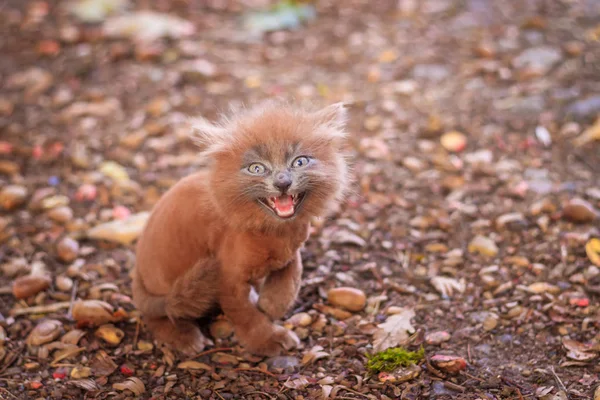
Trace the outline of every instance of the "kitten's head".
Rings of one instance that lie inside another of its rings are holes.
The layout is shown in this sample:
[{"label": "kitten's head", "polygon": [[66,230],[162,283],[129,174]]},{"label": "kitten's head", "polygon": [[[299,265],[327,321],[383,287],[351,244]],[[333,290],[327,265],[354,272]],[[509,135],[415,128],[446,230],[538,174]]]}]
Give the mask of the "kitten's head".
[{"label": "kitten's head", "polygon": [[343,104],[335,104],[318,111],[305,111],[285,104],[269,102],[248,110],[234,111],[215,125],[203,119],[195,120],[195,139],[201,148],[202,154],[211,160],[211,186],[214,203],[229,222],[240,226],[264,228],[299,221],[305,221],[310,217],[323,215],[343,198],[348,179],[348,168],[341,150],[345,136],[346,113]]}]

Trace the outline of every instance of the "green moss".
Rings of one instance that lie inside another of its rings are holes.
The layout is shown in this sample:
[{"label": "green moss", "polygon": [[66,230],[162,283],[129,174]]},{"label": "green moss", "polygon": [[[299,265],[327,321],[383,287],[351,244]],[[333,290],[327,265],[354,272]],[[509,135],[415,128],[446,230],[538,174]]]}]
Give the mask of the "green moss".
[{"label": "green moss", "polygon": [[409,351],[399,347],[397,348],[390,348],[384,351],[368,356],[368,359],[366,367],[373,375],[382,371],[392,371],[400,367],[406,367],[419,362],[424,358],[425,352],[423,346],[417,351]]}]

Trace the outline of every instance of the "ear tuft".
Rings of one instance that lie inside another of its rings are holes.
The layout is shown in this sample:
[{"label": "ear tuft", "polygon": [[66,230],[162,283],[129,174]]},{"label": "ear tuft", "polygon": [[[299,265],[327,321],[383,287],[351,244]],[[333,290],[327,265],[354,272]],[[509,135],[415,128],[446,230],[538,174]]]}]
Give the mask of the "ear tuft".
[{"label": "ear tuft", "polygon": [[315,113],[316,118],[319,124],[321,124],[333,129],[341,131],[345,129],[348,117],[347,108],[347,104],[342,102],[338,102],[328,106],[321,110]]},{"label": "ear tuft", "polygon": [[219,150],[224,143],[227,135],[227,129],[221,125],[213,123],[202,117],[194,118],[189,120],[192,128],[191,137],[195,144],[199,146],[202,153],[206,154],[213,153]]}]

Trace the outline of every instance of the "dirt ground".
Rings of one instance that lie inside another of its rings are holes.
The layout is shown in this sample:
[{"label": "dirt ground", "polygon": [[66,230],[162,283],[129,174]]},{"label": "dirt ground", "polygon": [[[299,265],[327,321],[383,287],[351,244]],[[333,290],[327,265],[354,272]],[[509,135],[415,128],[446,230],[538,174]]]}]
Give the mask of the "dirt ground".
[{"label": "dirt ground", "polygon": [[[594,123],[600,112],[600,3],[595,0],[481,0],[315,1],[316,17],[295,28],[252,36],[241,18],[267,1],[135,1],[92,24],[69,12],[69,2],[3,0],[0,11],[0,399],[199,399],[599,399],[600,304],[600,123]],[[252,103],[275,95],[322,105],[344,100],[350,104],[350,153],[355,177],[354,192],[337,214],[317,225],[303,253],[305,270],[301,294],[286,323],[302,339],[302,348],[268,360],[243,353],[224,319],[211,324],[216,346],[190,360],[153,343],[131,304],[129,272],[135,257],[132,243],[148,210],[175,181],[200,167],[185,125],[188,115],[212,117],[232,103]],[[415,367],[384,374],[370,374],[364,366],[388,320],[414,313],[414,319],[387,333],[403,337],[396,344],[412,350],[425,348],[425,358]],[[187,20],[164,22],[170,37],[131,38],[150,26],[161,37],[156,20],[125,29],[119,37],[110,37],[102,24],[147,9]],[[326,298],[329,288],[351,287],[366,293],[366,308],[350,314]]]}]

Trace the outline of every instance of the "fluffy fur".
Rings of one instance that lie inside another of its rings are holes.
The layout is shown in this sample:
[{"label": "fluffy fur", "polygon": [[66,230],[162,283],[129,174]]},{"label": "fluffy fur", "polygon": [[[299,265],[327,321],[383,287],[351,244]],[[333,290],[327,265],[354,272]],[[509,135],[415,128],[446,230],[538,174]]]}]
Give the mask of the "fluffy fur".
[{"label": "fluffy fur", "polygon": [[[347,185],[348,171],[341,149],[345,135],[345,108],[339,103],[318,111],[306,111],[284,104],[270,102],[254,108],[234,111],[215,124],[201,118],[194,121],[194,139],[209,162],[207,169],[184,178],[169,190],[158,202],[137,245],[137,259],[133,277],[133,298],[155,338],[188,353],[200,352],[208,342],[193,320],[221,309],[231,322],[239,341],[251,352],[262,355],[275,355],[298,344],[295,334],[271,322],[283,317],[295,300],[300,286],[302,267],[299,249],[308,237],[310,218],[322,216],[342,199]],[[257,303],[249,299],[252,286],[259,295]]]}]

